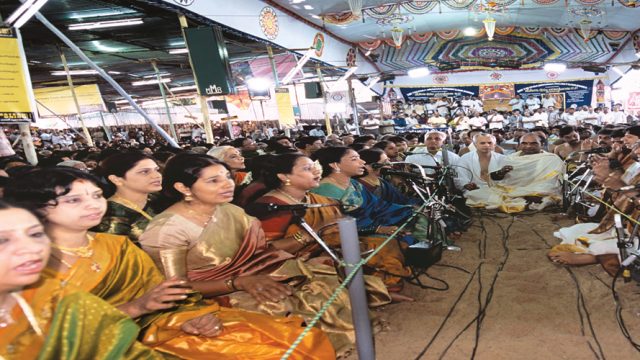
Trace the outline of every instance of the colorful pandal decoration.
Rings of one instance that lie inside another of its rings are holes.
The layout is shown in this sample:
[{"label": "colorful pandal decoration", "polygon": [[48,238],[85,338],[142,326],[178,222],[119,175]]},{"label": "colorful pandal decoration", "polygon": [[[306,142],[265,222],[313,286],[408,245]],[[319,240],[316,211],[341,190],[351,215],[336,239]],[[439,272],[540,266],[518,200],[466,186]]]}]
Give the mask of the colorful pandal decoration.
[{"label": "colorful pandal decoration", "polygon": [[495,33],[503,36],[511,34],[515,29],[515,26],[512,26],[500,27],[499,26],[495,28]]},{"label": "colorful pandal decoration", "polygon": [[382,40],[377,39],[379,40],[366,41],[360,42],[359,41],[358,46],[365,50],[369,51],[370,50],[374,50],[378,48],[382,43]]},{"label": "colorful pandal decoration", "polygon": [[433,33],[431,32],[426,32],[428,33],[424,33],[418,34],[420,33],[414,33],[409,36],[412,40],[418,43],[425,43],[429,41],[433,35]]},{"label": "colorful pandal decoration", "polygon": [[356,16],[350,12],[342,12],[344,13],[325,15],[323,18],[324,22],[328,24],[337,25],[345,25],[355,21],[360,20],[360,17]]},{"label": "colorful pandal decoration", "polygon": [[627,34],[627,32],[623,31],[607,30],[603,30],[602,32],[604,36],[608,38],[610,40],[617,41],[623,39]]},{"label": "colorful pandal decoration", "polygon": [[460,30],[456,29],[452,29],[454,30],[443,31],[439,31],[435,33],[442,39],[445,40],[451,40],[456,38],[460,34]]}]

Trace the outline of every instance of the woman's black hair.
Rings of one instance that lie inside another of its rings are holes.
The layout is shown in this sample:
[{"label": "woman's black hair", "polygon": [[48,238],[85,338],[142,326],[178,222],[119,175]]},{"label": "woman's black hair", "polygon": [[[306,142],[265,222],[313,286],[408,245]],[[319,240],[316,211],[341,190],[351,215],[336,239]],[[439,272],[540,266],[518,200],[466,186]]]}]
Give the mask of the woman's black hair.
[{"label": "woman's black hair", "polygon": [[289,154],[274,155],[269,160],[269,166],[265,169],[264,178],[264,182],[268,189],[274,189],[278,188],[282,185],[282,181],[278,178],[277,174],[291,174],[296,162],[301,158],[307,156],[300,153],[287,153]]},{"label": "woman's black hair", "polygon": [[114,194],[116,190],[115,185],[107,178],[111,175],[114,175],[118,177],[125,177],[126,173],[134,167],[141,161],[147,159],[155,161],[153,158],[143,153],[135,151],[119,153],[110,156],[100,162],[96,172],[98,175],[102,177],[105,184],[108,184],[108,189],[106,189],[106,196],[108,197]]},{"label": "woman's black hair", "polygon": [[328,176],[334,171],[329,164],[335,163],[339,163],[348,151],[353,151],[353,149],[346,147],[328,147],[326,148],[322,148],[313,153],[311,157],[313,161],[314,160],[318,160],[322,166],[323,170],[322,177]]},{"label": "woman's black hair", "polygon": [[14,204],[10,202],[5,201],[1,199],[0,200],[0,210],[6,210],[15,208],[25,210],[27,211],[41,220],[41,216],[33,210],[23,206]]},{"label": "woman's black hair", "polygon": [[203,169],[213,165],[220,165],[231,171],[228,165],[210,156],[204,154],[186,153],[181,153],[174,156],[168,160],[163,171],[162,194],[165,198],[167,207],[183,199],[184,195],[174,188],[174,184],[181,183],[190,188],[199,178],[200,174]]},{"label": "woman's black hair", "polygon": [[361,159],[364,160],[367,165],[373,164],[378,162],[384,153],[383,149],[377,148],[371,148],[369,149],[365,149],[358,152],[358,155],[359,153]]},{"label": "woman's black hair", "polygon": [[48,206],[58,206],[57,198],[65,195],[69,193],[74,182],[79,180],[92,182],[94,184],[104,190],[105,185],[100,179],[89,173],[72,168],[64,167],[54,167],[52,168],[35,168],[30,171],[23,172],[11,177],[4,191],[4,198],[9,201],[15,204],[32,210],[42,215],[41,210]]}]

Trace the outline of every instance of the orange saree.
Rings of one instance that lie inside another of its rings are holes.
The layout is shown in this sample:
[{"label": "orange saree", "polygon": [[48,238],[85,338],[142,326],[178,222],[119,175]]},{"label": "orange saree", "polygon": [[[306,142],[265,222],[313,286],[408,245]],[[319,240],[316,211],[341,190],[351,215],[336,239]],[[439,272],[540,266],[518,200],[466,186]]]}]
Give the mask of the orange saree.
[{"label": "orange saree", "polygon": [[[143,329],[142,343],[158,350],[186,359],[214,358],[219,359],[279,359],[301,331],[302,319],[294,317],[288,318],[277,318],[235,309],[224,308],[216,304],[205,303],[194,296],[191,301],[171,311],[151,314],[138,320]],[[123,236],[98,233],[93,242],[93,257],[79,259],[68,272],[62,273],[49,269],[44,270],[46,276],[59,279],[91,293],[105,300],[113,306],[121,305],[141,296],[165,279],[155,266],[149,256]],[[224,329],[222,334],[212,338],[190,335],[181,331],[180,326],[186,321],[206,313],[213,313],[223,321]],[[333,350],[326,337],[320,331],[308,335],[291,357],[298,359],[332,359]]]}]

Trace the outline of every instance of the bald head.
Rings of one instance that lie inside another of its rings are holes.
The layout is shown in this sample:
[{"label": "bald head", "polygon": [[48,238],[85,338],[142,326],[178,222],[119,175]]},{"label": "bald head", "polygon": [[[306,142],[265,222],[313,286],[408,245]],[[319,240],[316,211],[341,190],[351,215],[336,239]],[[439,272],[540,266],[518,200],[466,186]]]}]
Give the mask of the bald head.
[{"label": "bald head", "polygon": [[541,148],[542,146],[541,141],[538,135],[534,133],[527,133],[520,138],[519,149],[522,153],[522,155],[530,155],[537,154],[541,152]]}]

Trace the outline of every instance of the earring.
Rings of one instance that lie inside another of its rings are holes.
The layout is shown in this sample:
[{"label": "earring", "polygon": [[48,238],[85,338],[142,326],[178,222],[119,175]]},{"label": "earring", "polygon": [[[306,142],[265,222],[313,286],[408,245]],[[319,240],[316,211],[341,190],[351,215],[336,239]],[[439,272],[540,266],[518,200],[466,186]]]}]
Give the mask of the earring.
[{"label": "earring", "polygon": [[187,193],[186,195],[185,193],[184,201],[189,202],[193,201],[193,198],[191,193]]},{"label": "earring", "polygon": [[285,182],[284,183],[285,186],[290,186],[291,184],[291,182],[289,178],[286,178]]}]

